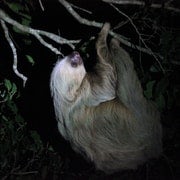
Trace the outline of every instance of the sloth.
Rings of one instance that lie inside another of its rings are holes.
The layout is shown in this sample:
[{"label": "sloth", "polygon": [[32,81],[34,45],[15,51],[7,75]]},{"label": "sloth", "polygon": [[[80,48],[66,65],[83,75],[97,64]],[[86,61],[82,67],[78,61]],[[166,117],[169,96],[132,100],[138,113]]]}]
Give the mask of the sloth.
[{"label": "sloth", "polygon": [[143,95],[143,91],[140,82],[134,69],[134,65],[128,53],[119,45],[119,41],[113,37],[107,45],[107,38],[110,28],[110,24],[106,22],[98,36],[96,43],[96,64],[92,72],[87,72],[84,66],[83,60],[80,54],[76,51],[58,61],[52,71],[50,82],[50,87],[54,105],[55,113],[58,124],[58,129],[61,134],[72,146],[74,150],[84,155],[85,154],[88,159],[94,163],[96,168],[107,173],[129,169],[135,169],[140,165],[144,163],[149,159],[158,157],[162,151],[162,131],[160,121],[160,115],[154,104],[146,99]]}]

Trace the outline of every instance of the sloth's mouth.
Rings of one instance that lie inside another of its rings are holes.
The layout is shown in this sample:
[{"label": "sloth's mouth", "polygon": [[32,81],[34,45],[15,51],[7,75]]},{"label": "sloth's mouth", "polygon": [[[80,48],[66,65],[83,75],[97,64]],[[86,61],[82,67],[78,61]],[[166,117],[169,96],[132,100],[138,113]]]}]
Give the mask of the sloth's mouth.
[{"label": "sloth's mouth", "polygon": [[72,67],[76,67],[82,64],[83,62],[81,57],[79,53],[80,52],[74,51],[67,57],[69,57],[70,63]]}]

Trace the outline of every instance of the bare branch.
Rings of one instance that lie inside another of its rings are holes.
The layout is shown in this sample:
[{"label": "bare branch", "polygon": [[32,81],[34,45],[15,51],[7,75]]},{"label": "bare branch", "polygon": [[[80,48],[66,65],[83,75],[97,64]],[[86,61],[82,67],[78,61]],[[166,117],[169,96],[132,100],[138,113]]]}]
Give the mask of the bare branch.
[{"label": "bare branch", "polygon": [[12,25],[23,32],[33,35],[39,42],[56,54],[62,54],[58,49],[54,47],[50,44],[45,41],[42,37],[43,36],[44,36],[50,39],[59,44],[66,44],[70,46],[73,50],[75,48],[74,44],[76,44],[80,42],[80,40],[68,40],[57,35],[52,33],[40,30],[34,29],[32,28],[21,24],[11,18],[1,9],[0,10],[0,16],[1,24],[5,34],[5,36],[12,50],[13,54],[13,70],[18,77],[20,77],[23,81],[24,87],[27,80],[27,77],[22,74],[18,71],[17,64],[18,64],[17,55],[16,49],[10,37],[9,36],[8,28],[6,26],[5,22],[10,24]]},{"label": "bare branch", "polygon": [[76,44],[80,42],[80,40],[68,40],[64,38],[63,38],[58,35],[48,32],[41,30],[36,30],[38,34],[43,35],[56,42],[59,44],[66,44],[68,45],[73,49],[76,47],[72,44]]},{"label": "bare branch", "polygon": [[50,44],[44,41],[44,39],[40,36],[43,35],[52,40],[60,44],[66,44],[70,46],[70,47],[74,49],[75,48],[73,44],[76,43],[77,43],[81,40],[68,40],[52,33],[51,33],[44,31],[31,28],[27,26],[21,24],[11,18],[1,9],[0,10],[0,19],[2,19],[6,22],[14,26],[23,32],[30,34],[36,37],[39,41],[42,44],[48,48],[56,54],[61,54],[61,53],[58,49],[54,47]]},{"label": "bare branch", "polygon": [[[102,28],[103,24],[104,23],[100,23],[95,21],[91,21],[81,17],[73,8],[71,4],[64,0],[58,0],[67,10],[79,23],[84,24],[90,26],[96,27],[98,28]],[[111,30],[109,33],[110,34],[114,37],[118,39],[121,43],[127,46],[135,49],[140,50],[140,51],[150,55],[152,55],[152,53],[149,49],[141,47],[130,42],[125,39],[128,39],[116,33]],[[158,54],[157,56],[159,56]]]},{"label": "bare branch", "polygon": [[36,37],[40,42],[41,43],[45,46],[47,47],[56,54],[61,54],[58,49],[54,48],[51,44],[47,44],[40,36],[36,30],[29,27],[23,25],[12,19],[6,14],[5,13],[4,11],[0,9],[0,18],[7,22],[8,23],[15,26],[17,28],[23,32],[25,32],[32,35]]},{"label": "bare branch", "polygon": [[151,52],[151,54],[155,59],[158,63],[160,67],[162,70],[163,72],[164,70],[164,69],[161,64],[157,57],[156,56],[153,52],[147,45],[144,40],[141,36],[141,35],[138,29],[135,24],[134,24],[132,19],[126,14],[119,10],[117,7],[110,3],[110,4],[115,10],[128,19],[131,24],[135,30],[139,37],[139,39],[147,50],[150,52]]},{"label": "bare branch", "polygon": [[180,61],[178,61],[172,60],[171,63],[176,65],[180,65]]},{"label": "bare branch", "polygon": [[84,12],[90,14],[92,14],[92,12],[87,10],[87,9],[82,8],[77,6],[73,4],[71,4],[71,6]]},{"label": "bare branch", "polygon": [[13,56],[13,70],[17,76],[21,78],[23,81],[23,82],[24,87],[27,80],[27,77],[23,75],[23,74],[18,71],[17,66],[18,62],[17,57],[17,52],[15,47],[9,35],[8,29],[4,21],[2,20],[0,20],[1,22],[1,24],[5,34],[5,38],[6,38],[12,50]]},{"label": "bare branch", "polygon": [[10,174],[15,175],[22,176],[32,174],[37,174],[39,172],[37,171],[30,171],[28,172],[13,172]]},{"label": "bare branch", "polygon": [[[134,0],[101,0],[104,2],[116,4],[125,5],[135,5],[144,6],[145,4],[145,2],[144,1]],[[163,7],[162,6],[162,4],[153,3],[151,4],[150,5],[151,8],[163,8],[167,10],[172,11],[178,13],[180,12],[180,9],[169,6],[169,2],[168,2],[164,4]]]},{"label": "bare branch", "polygon": [[44,11],[44,7],[41,0],[39,0],[40,8],[41,6],[42,11]]},{"label": "bare branch", "polygon": [[67,10],[79,23],[84,24],[90,26],[99,27],[100,29],[103,25],[103,23],[101,23],[94,21],[90,21],[86,19],[81,17],[73,8],[71,4],[64,0],[58,0]]}]

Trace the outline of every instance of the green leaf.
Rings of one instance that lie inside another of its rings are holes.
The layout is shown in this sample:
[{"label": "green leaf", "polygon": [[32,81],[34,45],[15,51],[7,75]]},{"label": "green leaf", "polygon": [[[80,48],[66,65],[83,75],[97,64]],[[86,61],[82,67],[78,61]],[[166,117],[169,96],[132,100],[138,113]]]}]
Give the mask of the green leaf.
[{"label": "green leaf", "polygon": [[7,87],[8,93],[10,91],[12,87],[12,83],[9,81],[11,80],[5,79],[4,82],[6,89]]},{"label": "green leaf", "polygon": [[14,25],[13,27],[13,31],[20,34],[27,35],[29,34],[25,32],[24,32],[16,27]]},{"label": "green leaf", "polygon": [[10,99],[11,101],[14,95],[17,91],[17,87],[16,84],[12,83],[12,87],[10,93]]},{"label": "green leaf", "polygon": [[160,95],[161,94],[165,93],[169,84],[169,79],[166,77],[162,78],[157,84],[155,90],[155,95],[156,97]]},{"label": "green leaf", "polygon": [[4,80],[4,84],[7,89],[7,94],[6,92],[7,100],[12,100],[12,99],[15,94],[16,92],[17,94],[17,88],[16,84],[11,82],[10,80],[6,79]]},{"label": "green leaf", "polygon": [[31,39],[26,38],[28,39],[24,38],[23,41],[25,44],[26,45],[31,45],[32,42]]},{"label": "green leaf", "polygon": [[54,152],[54,150],[52,146],[49,146],[48,149],[49,151]]},{"label": "green leaf", "polygon": [[34,64],[35,63],[33,59],[30,55],[26,55],[26,57],[29,63],[30,62],[33,66]]},{"label": "green leaf", "polygon": [[[39,135],[36,131],[31,131],[31,137],[33,138],[34,142],[34,150],[38,150],[42,149],[43,145],[41,139]],[[32,148],[33,148],[33,147],[32,146]]]},{"label": "green leaf", "polygon": [[[26,26],[29,26],[31,22],[31,17],[29,15],[28,18],[22,18],[22,24]],[[27,16],[27,15],[26,14],[26,16]]]},{"label": "green leaf", "polygon": [[159,109],[162,110],[163,110],[164,106],[165,108],[166,102],[164,97],[161,93],[155,100],[157,105],[158,105]]},{"label": "green leaf", "polygon": [[13,11],[17,13],[21,10],[23,10],[23,6],[20,4],[15,2],[9,3],[11,2],[6,3],[8,4],[9,8]]},{"label": "green leaf", "polygon": [[155,73],[160,71],[156,65],[152,65],[150,68],[150,72],[151,72]]},{"label": "green leaf", "polygon": [[148,82],[146,86],[146,90],[144,91],[144,95],[149,99],[151,99],[153,96],[153,89],[155,82],[156,81],[152,81]]}]

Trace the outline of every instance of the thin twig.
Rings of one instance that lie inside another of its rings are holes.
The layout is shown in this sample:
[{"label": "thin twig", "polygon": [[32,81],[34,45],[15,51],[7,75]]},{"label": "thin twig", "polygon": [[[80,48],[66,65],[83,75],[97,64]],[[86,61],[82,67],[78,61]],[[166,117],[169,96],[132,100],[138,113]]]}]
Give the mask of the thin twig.
[{"label": "thin twig", "polygon": [[19,72],[17,66],[18,62],[17,57],[17,52],[12,40],[11,39],[9,35],[8,29],[4,21],[2,20],[0,20],[1,22],[1,24],[5,34],[5,38],[6,38],[12,50],[13,56],[13,70],[17,76],[21,78],[23,81],[23,82],[24,87],[27,80],[27,77],[23,75],[23,74]]},{"label": "thin twig", "polygon": [[39,3],[42,10],[43,12],[45,10],[41,0],[39,0]]},{"label": "thin twig", "polygon": [[58,0],[67,10],[73,17],[75,17],[76,20],[80,22],[78,23],[84,24],[90,26],[92,26],[101,28],[103,25],[103,23],[101,23],[94,21],[90,21],[84,18],[83,18],[73,9],[71,4],[64,0]]},{"label": "thin twig", "polygon": [[32,174],[37,174],[39,172],[37,171],[31,171],[27,172],[14,172],[10,174],[15,175],[22,176]]},{"label": "thin twig", "polygon": [[60,44],[66,44],[70,46],[70,47],[74,49],[75,48],[73,44],[75,44],[79,42],[81,40],[68,40],[64,38],[58,36],[58,35],[48,32],[31,28],[31,27],[26,26],[19,23],[11,18],[1,9],[0,10],[0,19],[2,19],[6,22],[14,26],[23,32],[30,34],[36,37],[40,42],[42,44],[48,48],[56,54],[61,54],[61,53],[58,49],[54,47],[50,44],[44,41],[44,40],[40,35],[46,36],[48,38]]},{"label": "thin twig", "polygon": [[2,18],[2,19],[10,24],[14,25],[17,28],[23,32],[25,32],[34,36],[39,40],[41,44],[42,44],[48,48],[56,54],[61,54],[61,52],[60,52],[54,47],[50,44],[47,44],[40,36],[36,30],[29,27],[23,25],[12,19],[8,16],[7,15],[4,11],[0,9],[0,18]]},{"label": "thin twig", "polygon": [[6,26],[5,22],[10,24],[12,25],[23,32],[33,35],[34,37],[38,39],[39,42],[56,54],[62,54],[58,49],[54,47],[50,44],[45,41],[42,37],[43,36],[44,36],[50,39],[59,44],[66,44],[70,46],[73,50],[75,48],[74,44],[76,44],[80,42],[80,40],[68,40],[57,35],[52,33],[41,30],[34,29],[32,28],[21,24],[16,21],[8,16],[1,8],[0,11],[0,19],[2,27],[4,30],[5,36],[12,50],[13,54],[13,70],[17,76],[21,78],[23,81],[23,83],[24,87],[26,82],[28,78],[18,71],[17,64],[18,64],[17,53],[15,46],[9,35],[8,29]]},{"label": "thin twig", "polygon": [[176,65],[180,65],[180,61],[178,61],[172,60],[171,63]]},{"label": "thin twig", "polygon": [[[144,6],[145,4],[145,2],[144,1],[134,0],[102,0],[103,2],[116,4],[125,5],[133,5]],[[154,8],[162,8],[166,10],[172,11],[178,13],[180,12],[180,9],[178,8],[173,7],[169,6],[170,2],[165,3],[162,7],[162,4],[153,3],[149,5],[149,7]]]},{"label": "thin twig", "polygon": [[[64,0],[58,0],[67,10],[79,23],[94,27],[101,28],[102,28],[103,24],[104,23],[100,23],[95,21],[91,21],[81,17],[77,12],[73,9],[71,4]],[[117,39],[123,44],[127,46],[141,51],[147,54],[152,55],[152,53],[149,49],[141,47],[130,42],[125,39],[128,39],[116,33],[111,30],[110,32],[109,30],[109,34],[113,36],[113,37]],[[157,55],[158,56],[161,58],[161,56]]]},{"label": "thin twig", "polygon": [[128,19],[131,24],[135,30],[138,35],[140,40],[146,49],[150,52],[151,52],[151,54],[157,62],[159,65],[162,71],[164,72],[164,68],[162,66],[160,62],[156,56],[153,52],[147,45],[144,40],[141,36],[141,35],[138,29],[131,18],[126,14],[119,10],[116,6],[111,3],[110,4],[115,10]]},{"label": "thin twig", "polygon": [[[113,28],[112,30],[120,29],[121,28],[127,24],[128,22],[129,24],[129,20],[128,19],[125,21],[123,21],[118,24],[114,27]],[[133,19],[136,17],[136,13],[130,18]]]},{"label": "thin twig", "polygon": [[88,10],[77,6],[73,4],[71,4],[71,6],[84,12],[90,14],[92,14],[92,12]]},{"label": "thin twig", "polygon": [[69,45],[72,49],[75,49],[75,46],[72,44],[76,44],[80,42],[80,40],[68,40],[64,38],[63,38],[58,35],[48,32],[41,30],[34,30],[37,31],[38,34],[43,35],[54,41],[59,44],[65,44]]}]

